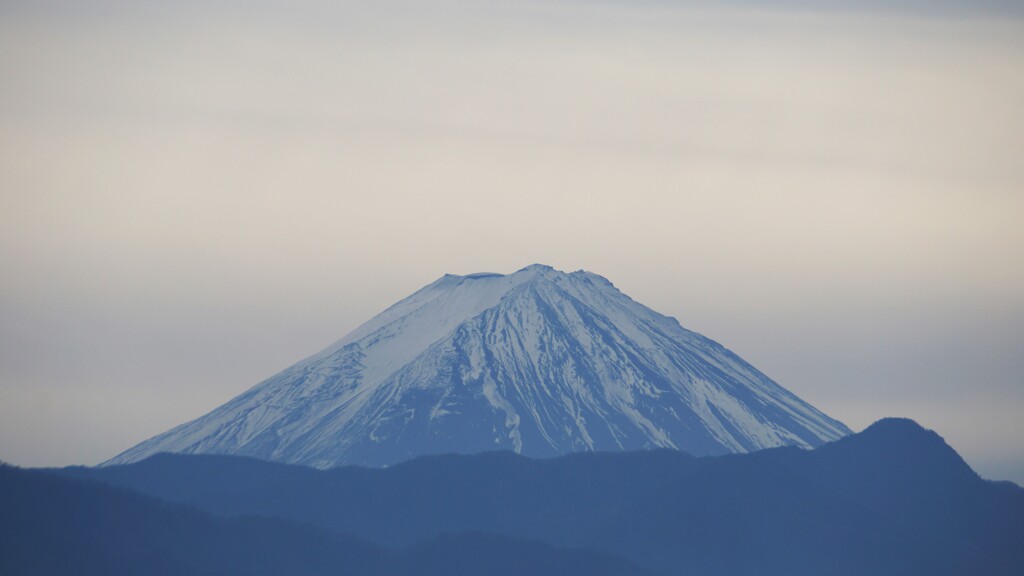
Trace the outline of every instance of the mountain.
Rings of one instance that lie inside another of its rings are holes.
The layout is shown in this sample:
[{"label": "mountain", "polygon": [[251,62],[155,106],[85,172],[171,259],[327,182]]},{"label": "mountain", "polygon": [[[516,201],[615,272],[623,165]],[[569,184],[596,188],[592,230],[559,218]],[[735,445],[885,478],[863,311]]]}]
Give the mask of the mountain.
[{"label": "mountain", "polygon": [[358,574],[387,574],[386,555],[381,547],[335,536],[325,529],[296,525],[282,520],[249,518],[222,519],[179,505],[173,505],[127,490],[38,471],[19,469],[0,465],[0,574],[11,575],[75,574],[79,575],[270,574],[336,575],[340,566],[359,566]]},{"label": "mountain", "polygon": [[508,452],[423,457],[383,469],[355,467],[322,470],[237,457],[163,454],[131,465],[64,469],[58,473],[116,484],[228,517],[244,514],[284,518],[356,535],[382,545],[403,547],[452,534],[469,532],[540,541],[556,547],[601,551],[664,575],[714,574],[723,576],[804,575],[1015,575],[1024,573],[1024,490],[1014,484],[983,481],[939,435],[908,420],[887,418],[862,431],[812,450],[784,447],[747,454],[697,458],[674,450],[574,454],[552,459],[530,459]]},{"label": "mountain", "polygon": [[403,550],[389,550],[349,536],[340,536],[326,529],[272,518],[241,517],[219,518],[182,505],[174,505],[127,490],[39,471],[0,465],[0,573],[6,576],[91,575],[116,576],[201,575],[274,575],[419,576],[534,575],[557,576],[649,576],[648,572],[607,554],[564,549],[528,540],[481,534],[445,535],[427,539]]},{"label": "mountain", "polygon": [[336,343],[259,384],[206,415],[145,441],[105,463],[126,464],[160,452],[240,455],[323,468],[346,464],[391,465],[419,455],[507,450],[533,457],[549,457],[573,452],[673,448],[699,455],[734,453],[786,445],[813,447],[850,433],[845,426],[807,404],[719,344],[632,300],[603,277],[584,271],[566,273],[536,264],[512,274],[446,275],[379,314]]}]

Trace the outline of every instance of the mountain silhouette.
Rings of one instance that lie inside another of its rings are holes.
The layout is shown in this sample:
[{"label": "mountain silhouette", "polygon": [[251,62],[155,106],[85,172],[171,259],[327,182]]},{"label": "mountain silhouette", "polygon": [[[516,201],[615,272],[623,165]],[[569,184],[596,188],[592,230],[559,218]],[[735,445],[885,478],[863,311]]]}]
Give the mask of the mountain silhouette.
[{"label": "mountain silhouette", "polygon": [[255,514],[305,522],[391,546],[406,546],[448,533],[473,532],[542,541],[555,546],[602,551],[665,575],[704,574],[734,575],[795,574],[1020,574],[1024,564],[1024,491],[1015,485],[982,480],[939,435],[908,420],[884,419],[864,430],[813,450],[785,447],[745,454],[698,458],[673,450],[575,454],[553,459],[532,460],[509,452],[423,457],[384,469],[350,467],[322,470],[226,456],[161,455],[132,465],[65,469],[60,473],[110,482],[222,515]]},{"label": "mountain silhouette", "polygon": [[180,504],[172,504],[122,488],[57,475],[50,472],[0,465],[0,574],[7,576],[119,576],[227,576],[231,575],[350,576],[474,576],[481,574],[516,576],[522,574],[553,576],[649,576],[649,572],[607,554],[565,549],[523,539],[469,533],[432,537],[404,550],[392,550],[319,527],[273,518],[246,516],[221,519]]}]

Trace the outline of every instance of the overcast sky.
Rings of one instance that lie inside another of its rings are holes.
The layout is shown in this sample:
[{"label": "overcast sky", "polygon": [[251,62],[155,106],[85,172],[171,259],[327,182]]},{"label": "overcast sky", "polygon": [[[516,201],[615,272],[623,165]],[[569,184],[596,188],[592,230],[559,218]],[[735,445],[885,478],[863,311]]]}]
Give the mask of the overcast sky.
[{"label": "overcast sky", "polygon": [[1014,2],[969,3],[873,2],[853,10],[838,0],[815,12],[810,2],[768,2],[473,1],[293,2],[248,1],[0,2],[0,459],[24,466],[98,463],[148,437],[203,414],[275,372],[331,343],[394,302],[445,273],[510,272],[534,262],[601,273],[635,299],[724,344],[795,393],[857,430],[884,416],[908,416],[939,432],[985,477],[1024,481],[1024,106],[1024,23]]}]

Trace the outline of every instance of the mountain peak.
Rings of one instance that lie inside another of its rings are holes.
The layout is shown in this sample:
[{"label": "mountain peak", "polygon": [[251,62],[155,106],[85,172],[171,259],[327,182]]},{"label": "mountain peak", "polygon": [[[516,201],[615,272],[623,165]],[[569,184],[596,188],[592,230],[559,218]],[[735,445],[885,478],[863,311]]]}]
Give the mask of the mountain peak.
[{"label": "mountain peak", "polygon": [[[864,475],[911,477],[926,479],[937,475],[966,482],[976,481],[977,475],[954,449],[937,433],[923,427],[913,420],[905,418],[884,418],[874,423],[859,433],[850,435],[821,448],[819,452],[823,458],[832,458],[849,468],[860,468],[847,473]],[[869,461],[873,464],[869,467],[863,463]]]},{"label": "mountain peak", "polygon": [[538,263],[534,263],[524,267],[517,271],[516,273],[529,272],[543,273],[550,272],[556,272],[564,275],[564,272],[559,271],[548,265]]},{"label": "mountain peak", "polygon": [[900,417],[887,417],[874,422],[860,433],[850,438],[862,443],[876,445],[900,446],[916,450],[922,450],[931,449],[952,451],[941,436],[933,430],[927,429],[912,419]]},{"label": "mountain peak", "polygon": [[393,305],[329,347],[261,383],[207,415],[143,443],[111,460],[110,464],[135,461],[159,451],[233,454],[324,467],[346,464],[390,465],[418,455],[509,450],[529,456],[553,456],[576,451],[675,448],[698,455],[742,452],[780,445],[814,446],[850,433],[847,428],[796,397],[722,346],[629,298],[601,276],[581,270],[570,274],[535,263],[511,274],[446,275]]},{"label": "mountain peak", "polygon": [[878,420],[870,425],[861,432],[861,435],[881,435],[885,436],[896,435],[906,436],[907,435],[915,435],[919,437],[939,437],[936,433],[923,427],[918,423],[912,419],[903,417],[886,417]]},{"label": "mountain peak", "polygon": [[433,284],[442,284],[457,283],[468,280],[490,280],[512,278],[521,279],[525,281],[550,280],[561,281],[565,279],[588,279],[609,286],[614,285],[605,277],[583,269],[570,272],[566,272],[545,264],[535,263],[524,267],[512,273],[508,274],[489,272],[481,272],[462,275],[454,274],[446,274]]}]

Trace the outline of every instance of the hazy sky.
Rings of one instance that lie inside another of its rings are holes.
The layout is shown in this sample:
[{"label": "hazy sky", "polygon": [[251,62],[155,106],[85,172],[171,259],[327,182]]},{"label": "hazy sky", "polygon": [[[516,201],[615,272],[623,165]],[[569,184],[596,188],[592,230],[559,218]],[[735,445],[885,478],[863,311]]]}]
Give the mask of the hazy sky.
[{"label": "hazy sky", "polygon": [[510,272],[534,262],[601,273],[632,297],[729,347],[783,385],[856,430],[885,415],[908,416],[939,432],[984,476],[1024,482],[1024,90],[1024,21],[1014,2],[870,2],[830,2],[824,11],[811,2],[439,1],[325,2],[216,1],[0,2],[0,459],[22,465],[92,464],[209,410],[291,363],[331,343],[387,306],[445,273]]}]

